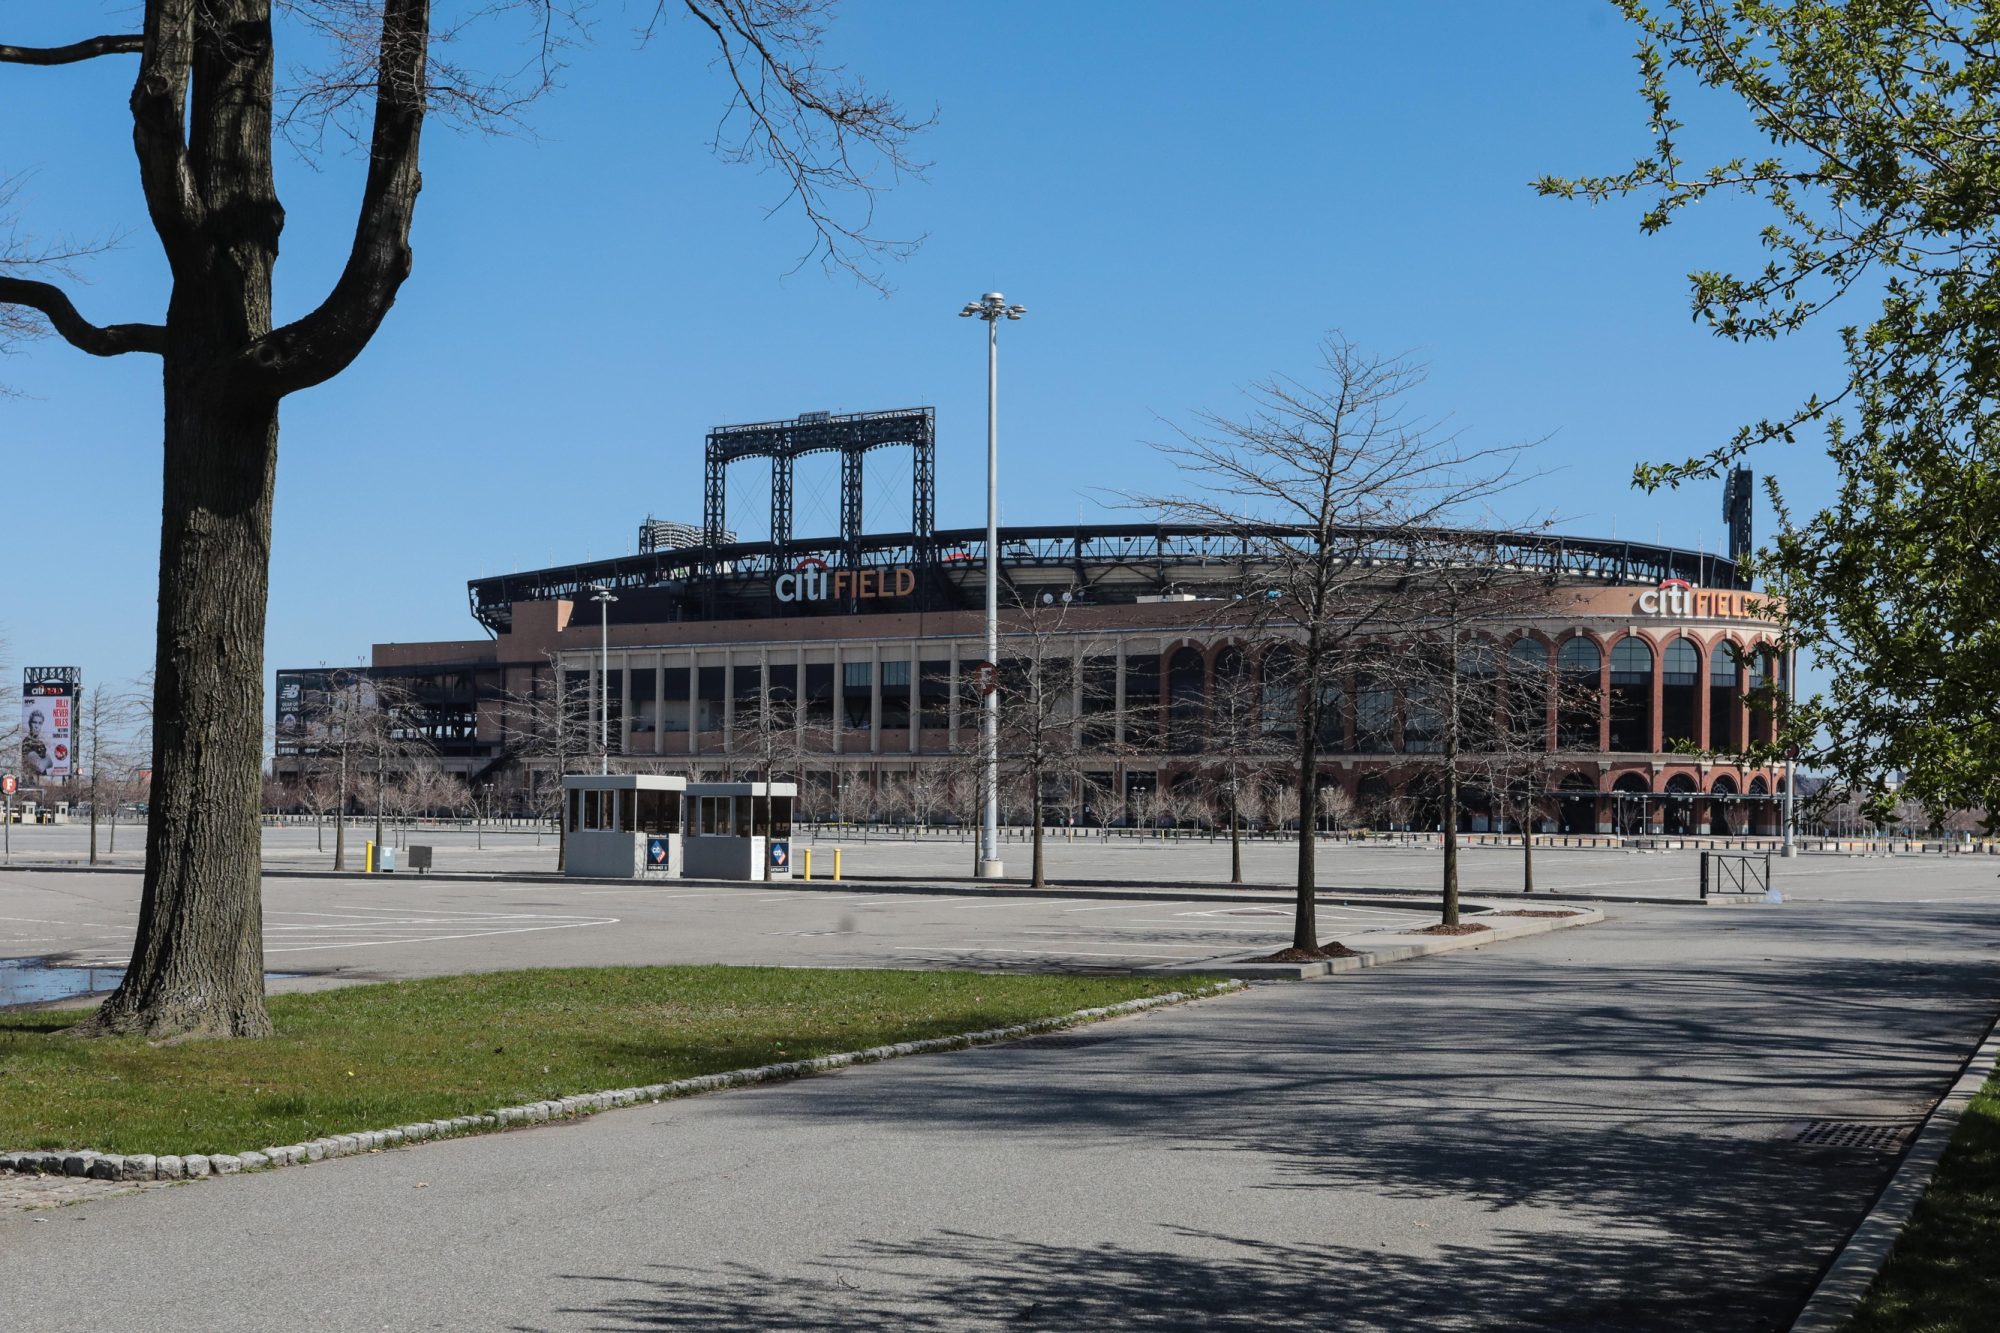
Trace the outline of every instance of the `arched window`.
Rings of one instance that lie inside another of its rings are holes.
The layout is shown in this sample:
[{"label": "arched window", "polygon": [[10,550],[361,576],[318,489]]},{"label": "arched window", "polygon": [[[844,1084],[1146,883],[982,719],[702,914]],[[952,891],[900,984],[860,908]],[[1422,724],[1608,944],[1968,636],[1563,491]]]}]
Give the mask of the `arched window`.
[{"label": "arched window", "polygon": [[1714,645],[1709,658],[1709,748],[1724,752],[1734,752],[1743,748],[1744,738],[1741,717],[1742,703],[1738,654],[1734,644],[1726,639]]},{"label": "arched window", "polygon": [[1545,644],[1534,638],[1524,637],[1511,645],[1507,657],[1507,710],[1510,727],[1517,736],[1530,737],[1545,732],[1547,725],[1547,704],[1550,694],[1549,652]]},{"label": "arched window", "polygon": [[1710,832],[1716,836],[1732,836],[1742,822],[1741,813],[1736,800],[1738,788],[1734,780],[1726,775],[1716,777],[1711,786],[1710,815]]},{"label": "arched window", "polygon": [[1218,651],[1214,661],[1208,732],[1217,745],[1233,753],[1242,753],[1259,733],[1260,699],[1249,672],[1247,660],[1239,644],[1228,644]]},{"label": "arched window", "polygon": [[1355,675],[1356,736],[1355,747],[1359,753],[1382,754],[1393,752],[1395,746],[1395,720],[1396,702],[1394,687],[1378,673],[1364,665]]},{"label": "arched window", "polygon": [[1695,830],[1695,797],[1699,789],[1694,779],[1685,775],[1675,775],[1667,780],[1664,790],[1667,798],[1664,804],[1663,831],[1671,835],[1687,835]]},{"label": "arched window", "polygon": [[1201,651],[1193,646],[1183,646],[1172,653],[1168,665],[1168,721],[1170,746],[1176,753],[1191,753],[1201,750],[1204,707],[1205,665]]},{"label": "arched window", "polygon": [[1697,645],[1686,637],[1680,637],[1669,642],[1662,653],[1662,704],[1661,719],[1663,748],[1672,749],[1676,741],[1698,742],[1696,723],[1697,694],[1701,686],[1701,670],[1702,656]]},{"label": "arched window", "polygon": [[1558,720],[1558,742],[1562,749],[1596,749],[1598,744],[1599,686],[1602,655],[1595,641],[1582,634],[1563,641],[1557,655],[1558,675],[1562,688]]},{"label": "arched window", "polygon": [[1295,738],[1297,733],[1298,717],[1297,657],[1291,646],[1280,644],[1268,650],[1261,659],[1261,689],[1262,729],[1267,736],[1277,738]]},{"label": "arched window", "polygon": [[1652,701],[1653,657],[1649,644],[1636,636],[1627,636],[1614,645],[1611,656],[1610,749],[1615,752],[1649,752],[1652,748]]},{"label": "arched window", "polygon": [[1768,743],[1773,740],[1778,706],[1777,653],[1775,646],[1768,643],[1752,645],[1746,656],[1750,738],[1752,743]]},{"label": "arched window", "polygon": [[1646,779],[1639,774],[1627,773],[1618,778],[1612,786],[1615,831],[1623,835],[1638,835],[1647,831],[1651,801],[1651,788]]},{"label": "arched window", "polygon": [[1482,752],[1492,750],[1499,711],[1498,684],[1498,656],[1495,644],[1485,637],[1472,637],[1459,644],[1456,664],[1459,680],[1457,725],[1462,750]]}]

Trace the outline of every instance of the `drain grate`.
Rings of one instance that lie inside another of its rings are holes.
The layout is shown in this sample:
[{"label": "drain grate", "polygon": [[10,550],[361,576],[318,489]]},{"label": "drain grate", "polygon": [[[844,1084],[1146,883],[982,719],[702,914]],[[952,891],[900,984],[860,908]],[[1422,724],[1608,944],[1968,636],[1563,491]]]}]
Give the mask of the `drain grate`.
[{"label": "drain grate", "polygon": [[1806,1121],[1793,1137],[1793,1142],[1804,1145],[1827,1146],[1886,1152],[1900,1151],[1919,1127],[1919,1122],[1876,1122]]}]

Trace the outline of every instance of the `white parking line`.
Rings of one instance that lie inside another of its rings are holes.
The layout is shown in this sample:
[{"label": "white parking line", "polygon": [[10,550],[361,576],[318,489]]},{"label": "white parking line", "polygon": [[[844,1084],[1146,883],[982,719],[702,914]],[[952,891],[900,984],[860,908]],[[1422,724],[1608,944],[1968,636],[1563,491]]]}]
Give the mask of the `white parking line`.
[{"label": "white parking line", "polygon": [[1056,900],[1012,900],[995,903],[975,903],[958,907],[952,910],[995,910],[1011,908],[1051,906],[1066,902],[1079,902],[1088,900],[1076,899],[1058,899]]}]

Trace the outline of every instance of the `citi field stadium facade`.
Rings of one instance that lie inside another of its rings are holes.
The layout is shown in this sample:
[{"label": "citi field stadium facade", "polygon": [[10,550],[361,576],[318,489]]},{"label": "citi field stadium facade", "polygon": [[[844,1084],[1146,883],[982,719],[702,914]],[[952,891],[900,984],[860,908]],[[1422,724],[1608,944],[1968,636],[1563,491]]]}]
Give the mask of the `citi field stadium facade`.
[{"label": "citi field stadium facade", "polygon": [[[770,762],[773,714],[793,719],[787,764],[800,780],[803,814],[894,817],[911,783],[958,785],[976,748],[987,563],[985,531],[935,528],[932,410],[918,408],[718,427],[708,435],[702,524],[646,521],[636,555],[471,580],[468,600],[486,638],[377,646],[358,672],[279,671],[276,683],[277,774],[298,781],[326,756],[329,691],[353,677],[399,685],[394,733],[423,747],[496,810],[533,810],[558,774],[530,700],[560,697],[588,721],[586,767],[595,767],[599,734],[616,767],[719,777]],[[1776,835],[1783,775],[1688,753],[1728,754],[1769,738],[1777,683],[1773,633],[1735,559],[1672,547],[1541,534],[1476,536],[1484,557],[1551,590],[1520,611],[1500,599],[1468,632],[1487,641],[1497,673],[1542,672],[1568,689],[1562,725],[1551,707],[1538,819],[1548,831],[1742,837]],[[1298,818],[1296,670],[1283,626],[1250,635],[1239,607],[1283,529],[1147,524],[1000,528],[999,597],[1002,613],[999,679],[1030,640],[1070,661],[1066,791],[1002,794],[1016,819],[1055,804],[1094,823],[1156,818],[1164,794],[1188,794],[1214,779],[1209,732],[1219,673],[1255,682],[1260,718],[1249,775],[1262,792],[1291,790],[1291,818]],[[1325,693],[1316,782],[1347,799],[1306,803],[1307,817],[1331,804],[1374,826],[1436,828],[1437,744],[1404,695],[1356,671]],[[909,531],[873,535],[862,531],[864,456],[881,447],[911,451]],[[839,535],[804,540],[793,535],[793,467],[815,453],[839,457]],[[746,462],[770,468],[768,539],[740,542],[728,520],[727,470]],[[1386,578],[1420,579],[1436,543],[1347,533],[1347,547]],[[1749,478],[1732,476],[1724,505],[1732,555],[1749,548]],[[1513,828],[1475,789],[1461,814],[1469,831]]]}]

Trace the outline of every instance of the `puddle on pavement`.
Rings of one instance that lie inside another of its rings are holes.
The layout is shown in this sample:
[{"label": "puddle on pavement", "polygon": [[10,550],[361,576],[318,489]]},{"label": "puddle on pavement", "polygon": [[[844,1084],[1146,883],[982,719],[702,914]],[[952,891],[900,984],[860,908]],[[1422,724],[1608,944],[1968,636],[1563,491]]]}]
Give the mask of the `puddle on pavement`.
[{"label": "puddle on pavement", "polygon": [[[42,957],[0,959],[0,1011],[83,996],[107,994],[117,986],[125,971],[123,967],[83,967],[64,964]],[[266,972],[266,981],[294,978],[305,974],[296,973]]]}]

